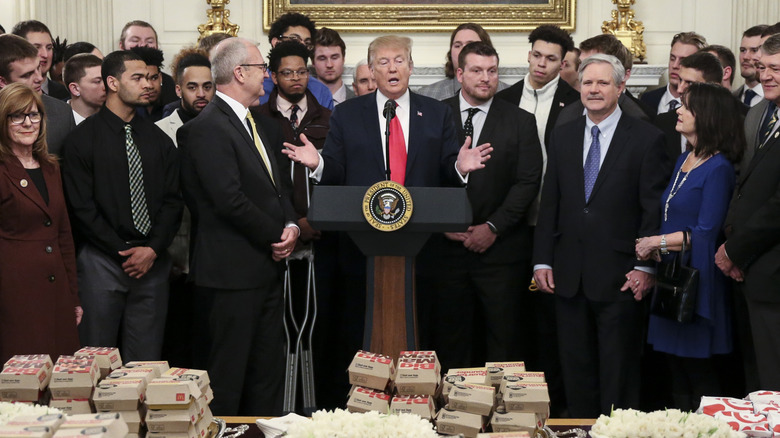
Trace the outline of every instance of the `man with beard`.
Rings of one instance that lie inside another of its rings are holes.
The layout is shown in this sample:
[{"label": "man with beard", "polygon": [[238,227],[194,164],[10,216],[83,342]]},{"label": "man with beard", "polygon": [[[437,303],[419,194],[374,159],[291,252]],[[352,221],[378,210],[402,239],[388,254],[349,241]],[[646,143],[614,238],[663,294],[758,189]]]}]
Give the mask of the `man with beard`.
[{"label": "man with beard", "polygon": [[150,85],[149,96],[149,106],[136,108],[138,115],[145,118],[149,118],[153,122],[157,122],[163,118],[163,112],[164,104],[161,99],[162,93],[162,84],[163,80],[162,73],[162,68],[164,56],[162,51],[158,49],[150,47],[137,46],[129,50],[139,55],[146,64],[147,72],[147,79]]},{"label": "man with beard", "polygon": [[95,55],[87,54],[80,54],[73,57],[66,62],[63,75],[71,96],[69,103],[72,109],[75,122],[78,125],[88,117],[98,112],[106,99],[106,93],[101,74],[102,60]]},{"label": "man with beard", "polygon": [[180,107],[170,115],[156,122],[157,126],[161,128],[176,143],[176,133],[183,124],[196,117],[212,99],[216,91],[211,74],[211,64],[206,54],[198,49],[184,49],[173,59],[172,74],[175,84],[176,94],[181,98]]},{"label": "man with beard", "polygon": [[147,66],[137,54],[129,51],[119,51],[108,54],[102,65],[102,76],[107,94],[106,103],[97,114],[81,123],[66,139],[63,148],[63,180],[78,250],[79,294],[85,313],[80,327],[80,339],[83,345],[117,346],[121,342],[123,359],[129,360],[160,360],[168,299],[168,280],[171,264],[167,251],[180,224],[183,204],[179,192],[179,177],[177,151],[170,139],[150,121],[137,116],[136,108],[149,105],[150,84],[147,78]]}]

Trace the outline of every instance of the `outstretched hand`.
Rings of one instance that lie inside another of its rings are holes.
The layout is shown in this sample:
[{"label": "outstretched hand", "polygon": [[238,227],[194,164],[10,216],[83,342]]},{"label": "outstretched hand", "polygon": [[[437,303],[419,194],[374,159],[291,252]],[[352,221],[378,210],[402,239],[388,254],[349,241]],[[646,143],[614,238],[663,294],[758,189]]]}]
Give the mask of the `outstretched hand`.
[{"label": "outstretched hand", "polygon": [[301,134],[300,138],[304,144],[301,146],[294,145],[288,142],[284,142],[283,145],[286,148],[281,151],[293,161],[301,164],[313,171],[318,167],[320,160],[319,154],[315,146],[306,138],[305,134]]},{"label": "outstretched hand", "polygon": [[456,164],[457,169],[463,176],[473,171],[481,169],[485,167],[485,163],[491,158],[490,153],[494,150],[488,142],[470,149],[472,140],[469,135],[466,139],[459,152]]}]

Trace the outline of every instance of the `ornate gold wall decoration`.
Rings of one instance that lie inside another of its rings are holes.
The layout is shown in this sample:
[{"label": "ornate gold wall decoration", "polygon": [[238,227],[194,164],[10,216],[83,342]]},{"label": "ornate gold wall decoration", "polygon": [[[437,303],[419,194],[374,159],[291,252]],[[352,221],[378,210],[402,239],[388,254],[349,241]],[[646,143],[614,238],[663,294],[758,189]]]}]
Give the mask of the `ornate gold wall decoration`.
[{"label": "ornate gold wall decoration", "polygon": [[229,21],[230,11],[224,7],[231,2],[228,0],[205,0],[212,7],[206,11],[209,23],[198,25],[198,30],[200,34],[198,40],[214,33],[225,33],[233,36],[237,36],[240,26]]},{"label": "ornate gold wall decoration", "polygon": [[635,0],[612,0],[613,4],[617,4],[617,10],[611,10],[612,21],[604,21],[602,27],[602,33],[613,33],[630,51],[636,61],[643,62],[646,57],[646,46],[643,39],[644,26],[642,22],[634,19],[634,12],[630,7],[635,4]]}]

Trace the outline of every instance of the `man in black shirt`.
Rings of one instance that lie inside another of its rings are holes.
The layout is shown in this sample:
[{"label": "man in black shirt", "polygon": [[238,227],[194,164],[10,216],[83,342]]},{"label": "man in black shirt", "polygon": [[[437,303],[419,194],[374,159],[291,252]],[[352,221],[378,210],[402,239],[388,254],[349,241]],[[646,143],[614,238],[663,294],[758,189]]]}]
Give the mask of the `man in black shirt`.
[{"label": "man in black shirt", "polygon": [[107,94],[106,104],[96,115],[83,122],[66,138],[63,157],[63,176],[68,204],[79,249],[77,261],[79,274],[80,298],[86,312],[80,328],[81,343],[85,345],[114,346],[121,344],[124,360],[157,360],[160,356],[168,297],[168,276],[171,265],[167,250],[180,224],[183,205],[179,192],[179,175],[176,149],[168,136],[151,122],[136,116],[136,107],[149,105],[150,87],[145,64],[138,55],[123,50],[107,55],[101,68]]}]

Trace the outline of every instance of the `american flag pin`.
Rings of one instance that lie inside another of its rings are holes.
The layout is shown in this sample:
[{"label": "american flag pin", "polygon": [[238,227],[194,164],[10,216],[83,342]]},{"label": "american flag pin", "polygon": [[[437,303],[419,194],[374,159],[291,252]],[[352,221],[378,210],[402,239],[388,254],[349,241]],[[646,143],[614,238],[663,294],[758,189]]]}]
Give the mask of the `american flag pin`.
[{"label": "american flag pin", "polygon": [[420,117],[422,116],[422,112],[421,111],[417,111],[417,116],[421,116]]}]

